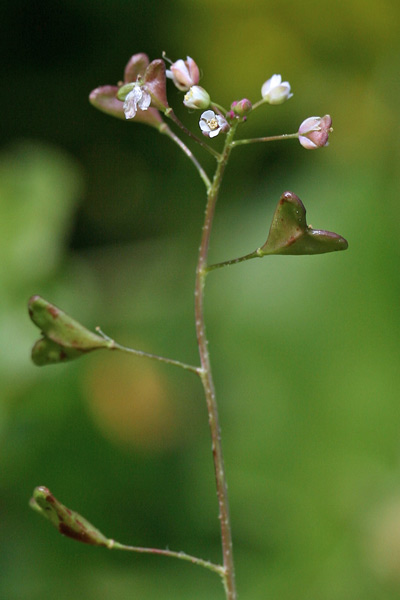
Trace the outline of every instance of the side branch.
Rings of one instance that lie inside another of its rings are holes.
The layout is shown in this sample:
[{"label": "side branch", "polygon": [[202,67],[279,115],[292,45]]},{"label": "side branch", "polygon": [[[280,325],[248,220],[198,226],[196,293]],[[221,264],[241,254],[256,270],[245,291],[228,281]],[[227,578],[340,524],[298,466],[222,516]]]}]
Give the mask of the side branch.
[{"label": "side branch", "polygon": [[165,134],[181,148],[185,154],[191,161],[194,165],[198,172],[205,185],[207,192],[211,186],[211,182],[208,176],[202,167],[199,162],[190,150],[174,132],[164,123],[164,127],[160,127],[160,132]]},{"label": "side branch", "polygon": [[168,557],[175,558],[189,562],[195,565],[200,566],[217,573],[222,577],[224,576],[224,570],[222,566],[213,563],[191,555],[189,555],[184,552],[178,552],[165,549],[165,550],[156,548],[140,547],[125,545],[113,540],[109,540],[108,549],[116,549],[133,552],[151,554],[156,555],[160,555]]},{"label": "side branch", "polygon": [[298,132],[291,134],[285,134],[273,136],[245,139],[240,140],[236,140],[232,142],[232,148],[236,147],[240,145],[245,145],[253,143],[267,142],[272,141],[276,141],[290,139],[297,139],[299,136]]},{"label": "side branch", "polygon": [[206,270],[207,273],[212,271],[223,267],[232,265],[249,260],[255,258],[263,256],[257,252],[259,251],[257,250],[253,252],[244,256],[233,259],[219,263],[214,264],[207,267]]},{"label": "side branch", "polygon": [[116,350],[135,355],[141,357],[143,357],[155,360],[190,371],[200,376],[201,374],[201,369],[197,367],[172,359],[153,354],[123,346],[105,334],[100,328],[101,327],[96,327],[96,331],[105,339],[109,342],[108,350]]}]

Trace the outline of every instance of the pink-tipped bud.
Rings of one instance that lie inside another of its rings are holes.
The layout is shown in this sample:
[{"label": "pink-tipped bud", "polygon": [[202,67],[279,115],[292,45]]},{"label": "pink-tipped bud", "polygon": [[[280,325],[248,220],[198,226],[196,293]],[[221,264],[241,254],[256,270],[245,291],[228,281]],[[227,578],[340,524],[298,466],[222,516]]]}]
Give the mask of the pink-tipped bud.
[{"label": "pink-tipped bud", "polygon": [[278,105],[284,102],[293,96],[289,82],[282,82],[282,78],[281,75],[275,74],[263,84],[261,91],[262,98],[270,104]]},{"label": "pink-tipped bud", "polygon": [[247,99],[245,98],[239,101],[235,101],[231,104],[231,108],[234,113],[238,116],[242,117],[249,113],[252,109],[252,103]]},{"label": "pink-tipped bud", "polygon": [[333,132],[332,125],[332,120],[329,114],[322,117],[310,117],[303,121],[300,126],[298,131],[300,144],[307,149],[316,149],[328,145],[329,133]]},{"label": "pink-tipped bud", "polygon": [[204,109],[209,107],[210,103],[210,97],[206,90],[200,86],[195,85],[190,88],[190,90],[185,94],[183,102],[187,108],[196,109]]},{"label": "pink-tipped bud", "polygon": [[177,88],[182,91],[188,91],[193,86],[199,84],[200,75],[198,66],[192,58],[188,56],[186,60],[180,59],[173,63],[170,69],[166,71],[166,76],[171,79]]}]

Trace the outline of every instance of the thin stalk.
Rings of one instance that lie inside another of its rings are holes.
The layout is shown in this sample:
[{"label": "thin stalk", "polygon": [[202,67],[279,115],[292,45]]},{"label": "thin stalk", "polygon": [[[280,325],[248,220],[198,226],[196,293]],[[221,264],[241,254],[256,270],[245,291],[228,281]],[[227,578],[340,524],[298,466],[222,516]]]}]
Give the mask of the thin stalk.
[{"label": "thin stalk", "polygon": [[244,256],[211,265],[206,268],[207,273],[212,271],[223,267],[232,265],[255,258],[264,256],[261,254],[257,250]]},{"label": "thin stalk", "polygon": [[223,151],[219,160],[212,184],[207,196],[207,202],[196,271],[195,292],[195,320],[201,367],[200,375],[204,389],[206,399],[211,437],[219,512],[224,570],[224,584],[227,600],[236,600],[237,596],[235,581],[235,575],[232,548],[232,538],[227,488],[218,411],[208,349],[208,344],[206,335],[204,315],[204,289],[207,270],[207,262],[211,229],[219,190],[226,164],[232,148],[232,142],[237,124],[233,124],[227,135]]},{"label": "thin stalk", "polygon": [[176,366],[194,373],[201,376],[201,368],[191,365],[172,359],[149,353],[139,350],[126,347],[116,342],[102,331],[100,327],[96,327],[96,331],[105,339],[109,342],[108,350],[116,350],[142,357],[151,359],[171,365]]},{"label": "thin stalk", "polygon": [[232,142],[233,147],[241,145],[262,142],[277,141],[281,140],[292,139],[298,138],[299,136],[298,132],[291,134],[285,134],[258,138],[244,139],[240,140],[236,140]]},{"label": "thin stalk", "polygon": [[202,167],[199,162],[190,150],[174,132],[165,124],[165,128],[160,128],[160,132],[165,134],[179,146],[183,151],[187,157],[191,160],[198,172],[206,187],[207,191],[211,188],[211,182],[208,176]]},{"label": "thin stalk", "polygon": [[227,110],[222,106],[216,103],[212,102],[211,103],[211,108],[215,110],[217,112],[222,116],[225,117],[226,113],[227,115]]},{"label": "thin stalk", "polygon": [[217,573],[223,578],[224,576],[224,571],[223,567],[197,557],[189,555],[183,552],[178,552],[154,548],[130,546],[122,544],[113,540],[109,540],[108,548],[111,549],[120,549],[119,550],[158,555],[175,558],[189,562],[196,565],[201,566]]}]

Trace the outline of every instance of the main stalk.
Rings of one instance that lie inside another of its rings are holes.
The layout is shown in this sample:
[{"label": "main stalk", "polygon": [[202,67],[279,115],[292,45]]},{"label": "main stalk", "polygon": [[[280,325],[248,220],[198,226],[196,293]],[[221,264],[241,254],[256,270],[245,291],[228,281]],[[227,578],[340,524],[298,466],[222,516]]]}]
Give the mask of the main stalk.
[{"label": "main stalk", "polygon": [[201,366],[200,374],[205,393],[211,437],[216,483],[216,487],[219,509],[224,572],[224,583],[227,600],[237,600],[232,545],[232,538],[226,476],[222,449],[220,425],[214,385],[212,374],[205,327],[204,310],[204,289],[207,270],[207,262],[210,237],[216,203],[225,167],[231,150],[236,124],[233,124],[227,135],[223,151],[220,156],[212,184],[208,191],[204,222],[197,264],[195,288],[195,314],[196,330]]}]

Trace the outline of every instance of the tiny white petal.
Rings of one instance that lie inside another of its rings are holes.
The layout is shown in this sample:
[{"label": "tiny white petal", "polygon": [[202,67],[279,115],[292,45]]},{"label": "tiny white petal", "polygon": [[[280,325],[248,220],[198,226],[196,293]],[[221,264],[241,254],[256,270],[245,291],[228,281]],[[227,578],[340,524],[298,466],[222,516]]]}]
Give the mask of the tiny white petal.
[{"label": "tiny white petal", "polygon": [[146,91],[142,90],[142,95],[139,101],[138,100],[138,105],[141,110],[147,110],[149,107],[151,103],[151,98],[150,94]]},{"label": "tiny white petal", "polygon": [[209,131],[209,125],[208,127],[207,122],[202,119],[199,122],[200,129],[203,131]]},{"label": "tiny white petal", "polygon": [[210,109],[203,112],[201,116],[201,119],[204,119],[209,120],[215,117],[215,113],[214,111]]},{"label": "tiny white petal", "polygon": [[135,117],[138,107],[142,110],[147,110],[151,103],[151,96],[145,89],[141,87],[139,83],[136,83],[132,89],[127,95],[124,102],[123,107],[126,119],[131,119]]}]

